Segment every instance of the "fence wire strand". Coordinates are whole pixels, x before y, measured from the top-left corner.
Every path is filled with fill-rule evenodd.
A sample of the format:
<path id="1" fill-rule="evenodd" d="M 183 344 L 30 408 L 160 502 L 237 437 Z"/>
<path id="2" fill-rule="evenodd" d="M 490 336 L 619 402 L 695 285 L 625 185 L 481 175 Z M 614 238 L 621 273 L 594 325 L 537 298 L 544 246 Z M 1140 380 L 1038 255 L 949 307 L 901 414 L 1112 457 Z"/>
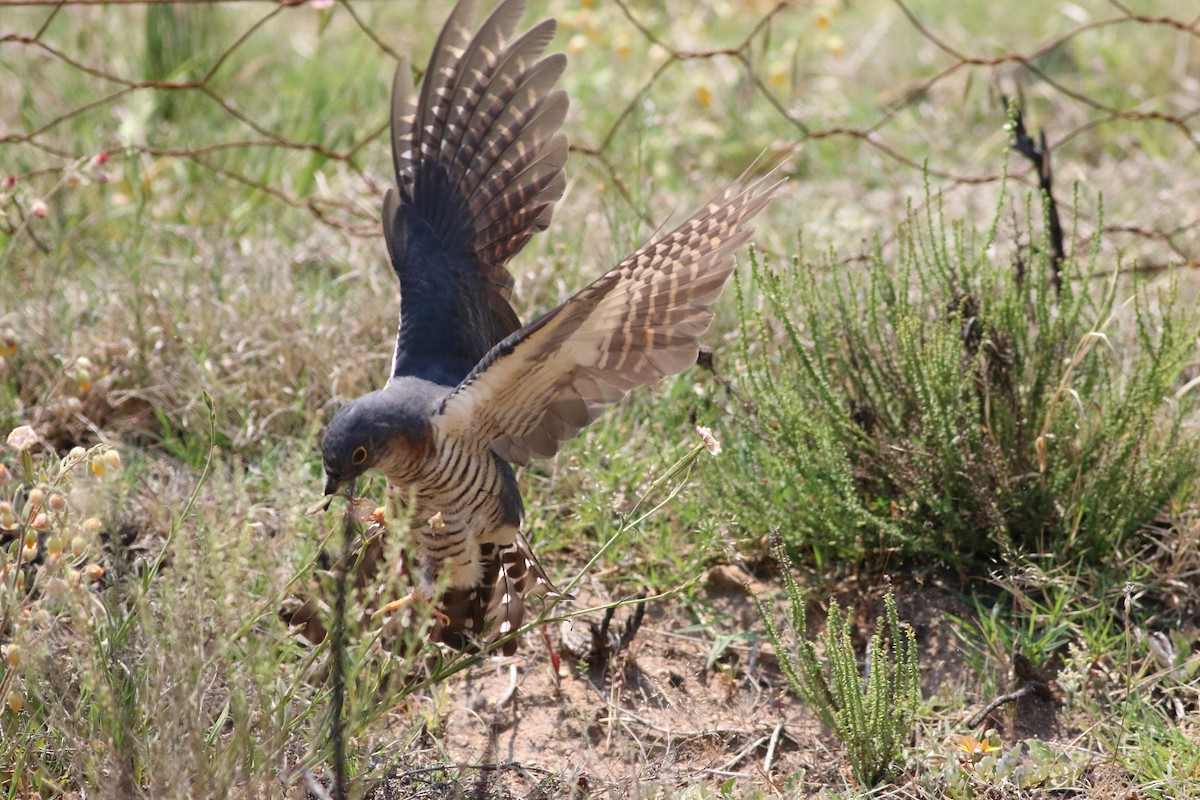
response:
<path id="1" fill-rule="evenodd" d="M 349 236 L 377 236 L 375 211 L 351 196 L 324 196 L 264 177 L 247 162 L 231 165 L 220 160 L 227 151 L 290 152 L 331 163 L 370 194 L 382 192 L 388 174 L 371 175 L 363 155 L 384 138 L 387 124 L 362 125 L 362 133 L 346 142 L 285 134 L 256 110 L 255 98 L 242 95 L 245 85 L 228 80 L 233 61 L 248 44 L 283 16 L 313 12 L 303 0 L 197 0 L 171 3 L 149 0 L 0 0 L 7 10 L 0 25 L 0 64 L 14 81 L 54 64 L 95 81 L 97 93 L 86 101 L 42 115 L 36 107 L 55 108 L 53 86 L 23 86 L 6 94 L 23 109 L 0 109 L 0 201 L 2 230 L 11 236 L 10 249 L 22 235 L 38 242 L 30 218 L 42 212 L 35 204 L 81 177 L 103 181 L 104 171 L 136 159 L 183 161 L 212 175 L 311 214 L 316 222 Z M 1005 167 L 999 158 L 990 169 L 972 170 L 942 158 L 935 147 L 919 148 L 892 135 L 899 116 L 914 110 L 953 80 L 998 83 L 1008 69 L 1019 68 L 1055 103 L 1070 111 L 1030 121 L 1049 130 L 1053 148 L 1090 147 L 1101 130 L 1122 124 L 1146 132 L 1160 125 L 1172 133 L 1180 151 L 1169 158 L 1200 174 L 1200 90 L 1194 77 L 1173 89 L 1173 109 L 1145 108 L 1130 94 L 1128 105 L 1071 86 L 1045 67 L 1046 60 L 1093 35 L 1135 30 L 1156 37 L 1184 37 L 1188 57 L 1200 64 L 1200 18 L 1140 13 L 1120 0 L 1107 0 L 1108 12 L 1018 50 L 981 55 L 914 9 L 913 0 L 890 0 L 905 26 L 941 56 L 929 75 L 904 85 L 891 101 L 880 103 L 875 119 L 860 125 L 820 125 L 805 112 L 803 103 L 788 99 L 764 73 L 763 56 L 785 34 L 776 34 L 777 25 L 791 16 L 811 13 L 811 6 L 786 0 L 759 11 L 752 24 L 737 23 L 748 32 L 734 46 L 692 48 L 676 45 L 673 31 L 652 23 L 634 0 L 613 0 L 628 33 L 666 55 L 656 64 L 635 65 L 648 77 L 634 88 L 609 126 L 593 142 L 574 141 L 571 152 L 588 159 L 648 224 L 662 223 L 638 206 L 622 165 L 621 142 L 638 123 L 638 115 L 672 73 L 691 61 L 729 62 L 759 102 L 792 133 L 774 148 L 786 153 L 823 140 L 839 140 L 869 150 L 898 169 L 938 181 L 941 189 L 1001 182 Z M 96 60 L 62 22 L 80 7 L 116 8 L 125 6 L 188 8 L 237 6 L 243 9 L 262 7 L 197 77 L 155 76 L 131 71 L 117 59 Z M 100 113 L 115 118 L 118 105 L 144 92 L 201 97 L 246 135 L 205 142 L 203 130 L 186 146 L 135 140 L 89 152 L 77 143 L 71 127 Z M 1200 203 L 1192 203 L 1182 221 L 1159 218 L 1107 220 L 1102 233 L 1157 245 L 1159 256 L 1140 268 L 1200 267 Z M 394 31 L 377 29 L 375 18 L 381 0 L 339 0 L 329 13 L 390 61 L 399 55 L 389 42 Z M 1016 179 L 1037 186 L 1027 163 L 1010 163 Z M 1091 213 L 1062 198 L 1069 214 L 1094 223 Z M 738 11 L 763 6 L 749 1 L 731 4 Z M 111 42 L 112 50 L 139 44 Z"/>

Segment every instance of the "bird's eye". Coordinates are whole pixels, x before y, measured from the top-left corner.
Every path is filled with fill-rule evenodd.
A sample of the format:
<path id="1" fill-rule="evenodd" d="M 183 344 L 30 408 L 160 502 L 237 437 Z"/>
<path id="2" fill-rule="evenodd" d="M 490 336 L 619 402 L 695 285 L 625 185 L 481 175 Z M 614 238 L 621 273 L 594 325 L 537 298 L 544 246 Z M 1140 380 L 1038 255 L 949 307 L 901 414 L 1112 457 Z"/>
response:
<path id="1" fill-rule="evenodd" d="M 366 461 L 368 454 L 367 449 L 363 446 L 358 446 L 352 454 L 352 463 L 355 465 L 361 465 Z"/>

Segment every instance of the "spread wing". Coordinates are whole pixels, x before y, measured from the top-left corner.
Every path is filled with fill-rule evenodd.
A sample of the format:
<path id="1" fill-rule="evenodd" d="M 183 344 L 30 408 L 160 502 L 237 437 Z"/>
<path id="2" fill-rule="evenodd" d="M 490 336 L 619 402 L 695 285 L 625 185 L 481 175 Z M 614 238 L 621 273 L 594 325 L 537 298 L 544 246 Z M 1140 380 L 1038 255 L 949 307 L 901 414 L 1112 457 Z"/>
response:
<path id="1" fill-rule="evenodd" d="M 482 436 L 503 459 L 524 465 L 532 457 L 552 457 L 560 445 L 598 417 L 605 406 L 622 398 L 629 390 L 687 368 L 697 360 L 698 338 L 714 317 L 709 308 L 721 292 L 734 266 L 734 252 L 750 237 L 749 221 L 767 204 L 780 184 L 768 185 L 768 177 L 740 191 L 730 189 L 669 234 L 652 241 L 562 305 L 501 341 L 444 401 L 433 422 L 449 435 Z"/>
<path id="2" fill-rule="evenodd" d="M 524 0 L 507 0 L 471 35 L 477 2 L 462 0 L 450 15 L 438 39 L 418 97 L 414 94 L 410 68 L 402 60 L 393 87 L 392 144 L 397 188 L 388 192 L 383 207 L 383 226 L 389 253 L 401 286 L 401 315 L 391 376 L 413 375 L 455 386 L 496 343 L 519 327 L 519 320 L 509 303 L 513 281 L 504 264 L 537 232 L 549 226 L 554 202 L 563 194 L 567 141 L 558 131 L 567 109 L 567 95 L 554 87 L 566 64 L 562 53 L 540 58 L 556 30 L 555 20 L 546 20 L 514 38 L 514 28 L 524 9 Z"/>

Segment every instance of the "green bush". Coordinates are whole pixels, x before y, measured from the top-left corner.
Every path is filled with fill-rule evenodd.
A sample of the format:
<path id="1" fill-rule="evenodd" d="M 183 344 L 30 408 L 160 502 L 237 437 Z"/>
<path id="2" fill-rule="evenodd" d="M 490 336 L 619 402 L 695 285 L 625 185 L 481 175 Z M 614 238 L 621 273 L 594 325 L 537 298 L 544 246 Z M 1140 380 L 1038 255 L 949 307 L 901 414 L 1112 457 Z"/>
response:
<path id="1" fill-rule="evenodd" d="M 878 619 L 866 659 L 866 679 L 862 677 L 849 631 L 854 609 L 840 610 L 836 603 L 831 604 L 825 633 L 820 637 L 825 662 L 818 658 L 816 646 L 805 637 L 807 623 L 805 595 L 786 568 L 786 555 L 780 554 L 789 608 L 785 631 L 776 621 L 772 610 L 759 600 L 755 601 L 775 650 L 782 671 L 795 693 L 824 725 L 832 730 L 844 745 L 853 774 L 863 787 L 872 787 L 887 775 L 913 725 L 920 700 L 920 690 L 915 638 L 912 628 L 899 622 L 894 596 L 890 592 L 884 597 L 885 613 Z"/>
<path id="2" fill-rule="evenodd" d="M 1181 390 L 1183 370 L 1194 361 L 1194 318 L 1176 305 L 1174 291 L 1156 291 L 1118 276 L 1121 264 L 1092 249 L 1085 259 L 1067 255 L 1062 292 L 1055 291 L 1049 246 L 1003 246 L 997 233 L 1007 208 L 1001 201 L 990 229 L 981 235 L 961 224 L 946 226 L 939 201 L 931 199 L 922 213 L 912 213 L 888 256 L 878 250 L 868 264 L 816 265 L 798 258 L 782 270 L 753 259 L 750 274 L 737 284 L 741 329 L 738 372 L 732 386 L 745 400 L 741 422 L 755 434 L 731 443 L 723 494 L 727 506 L 749 531 L 779 530 L 790 548 L 819 565 L 827 558 L 928 557 L 961 564 L 1018 550 L 1101 558 L 1154 518 L 1172 498 L 1194 484 L 1200 471 L 1196 440 L 1180 433 L 1196 409 L 1195 392 Z M 1033 214 L 1027 206 L 1022 236 L 1029 237 Z"/>

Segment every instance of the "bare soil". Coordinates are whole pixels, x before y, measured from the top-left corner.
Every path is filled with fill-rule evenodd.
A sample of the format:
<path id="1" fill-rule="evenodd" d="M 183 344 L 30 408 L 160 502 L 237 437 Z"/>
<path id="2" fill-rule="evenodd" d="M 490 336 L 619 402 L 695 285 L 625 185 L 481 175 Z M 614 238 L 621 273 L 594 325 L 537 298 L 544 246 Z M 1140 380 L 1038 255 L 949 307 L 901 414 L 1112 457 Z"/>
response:
<path id="1" fill-rule="evenodd" d="M 754 786 L 770 794 L 781 793 L 797 773 L 803 776 L 801 795 L 826 787 L 853 787 L 840 745 L 793 696 L 779 670 L 751 596 L 781 598 L 783 589 L 773 581 L 755 579 L 736 567 L 715 567 L 709 574 L 697 604 L 659 603 L 648 605 L 644 621 L 626 648 L 585 661 L 571 656 L 563 644 L 601 625 L 600 611 L 573 623 L 575 631 L 547 631 L 543 642 L 528 636 L 519 655 L 479 666 L 453 685 L 442 730 L 424 740 L 425 753 L 411 756 L 445 768 L 400 770 L 375 791 L 374 797 L 480 798 L 623 797 L 654 796 L 654 787 L 719 786 L 734 778 L 739 794 Z M 965 697 L 971 712 L 992 698 L 973 698 L 961 640 L 955 635 L 949 614 L 967 619 L 973 610 L 945 588 L 912 584 L 897 591 L 901 617 L 914 626 L 920 644 L 924 697 Z M 1056 701 L 1033 695 L 994 713 L 983 725 L 1003 730 L 1007 739 L 1060 736 Z M 857 606 L 862 640 L 870 635 L 884 589 L 882 585 L 839 601 Z M 612 619 L 610 640 L 626 629 L 635 611 L 626 605 Z M 578 607 L 611 600 L 594 587 L 578 596 Z M 722 634 L 754 633 L 754 639 L 738 638 L 717 654 Z M 950 721 L 943 729 L 968 734 L 964 720 Z M 713 622 L 697 632 L 697 608 Z M 819 630 L 825 622 L 815 612 L 809 626 Z M 948 740 L 943 750 L 953 759 L 955 751 Z M 556 671 L 551 646 L 562 659 Z"/>

